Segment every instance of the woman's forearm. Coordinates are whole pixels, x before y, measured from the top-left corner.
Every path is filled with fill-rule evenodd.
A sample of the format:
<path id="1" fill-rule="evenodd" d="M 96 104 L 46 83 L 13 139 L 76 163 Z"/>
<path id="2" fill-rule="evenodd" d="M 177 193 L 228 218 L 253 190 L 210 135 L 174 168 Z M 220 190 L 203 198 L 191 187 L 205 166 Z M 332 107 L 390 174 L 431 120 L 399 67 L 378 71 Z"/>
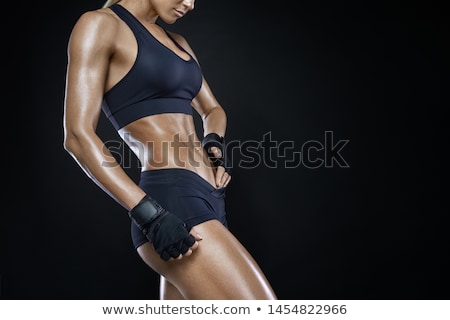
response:
<path id="1" fill-rule="evenodd" d="M 81 135 L 77 136 L 70 136 L 66 138 L 64 146 L 67 151 L 75 160 L 91 180 L 95 182 L 99 187 L 117 201 L 120 205 L 129 210 L 143 197 L 144 193 L 125 172 L 102 141 L 97 137 L 94 138 Z"/>
<path id="2" fill-rule="evenodd" d="M 227 119 L 226 114 L 224 110 L 220 105 L 216 107 L 212 108 L 210 112 L 203 117 L 203 121 L 204 135 L 205 136 L 209 133 L 215 133 L 221 136 L 225 136 L 227 123 Z"/>

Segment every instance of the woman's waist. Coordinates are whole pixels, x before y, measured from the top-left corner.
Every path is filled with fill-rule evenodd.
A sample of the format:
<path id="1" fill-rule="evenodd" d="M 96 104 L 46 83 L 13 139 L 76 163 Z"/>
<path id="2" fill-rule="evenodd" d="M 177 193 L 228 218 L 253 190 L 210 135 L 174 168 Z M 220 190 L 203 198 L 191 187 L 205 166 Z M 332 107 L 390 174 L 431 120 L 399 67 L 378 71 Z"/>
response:
<path id="1" fill-rule="evenodd" d="M 173 143 L 167 143 L 158 146 L 153 144 L 152 146 L 138 149 L 134 148 L 135 155 L 137 156 L 141 164 L 142 170 L 151 170 L 167 168 L 184 168 L 196 171 L 206 167 L 207 168 L 212 166 L 205 151 L 200 145 L 183 144 Z"/>
<path id="2" fill-rule="evenodd" d="M 182 193 L 186 191 L 186 189 L 202 189 L 208 192 L 213 192 L 224 188 L 217 188 L 214 183 L 214 173 L 210 170 L 206 169 L 206 171 L 201 170 L 196 170 L 192 168 L 170 167 L 147 170 L 142 170 L 140 178 L 140 187 L 146 186 L 146 189 L 150 188 L 154 188 L 158 189 L 163 188 L 177 188 L 178 191 Z"/>
<path id="3" fill-rule="evenodd" d="M 184 169 L 195 173 L 214 186 L 214 168 L 205 150 L 201 147 L 200 143 L 196 144 L 184 143 L 167 143 L 157 146 L 153 145 L 152 147 L 146 148 L 142 148 L 138 156 L 141 167 L 141 171 L 155 171 L 163 169 Z"/>
<path id="4" fill-rule="evenodd" d="M 202 147 L 200 141 L 195 133 L 190 130 L 171 130 L 167 128 L 149 128 L 144 131 L 136 130 L 124 131 L 120 132 L 122 139 L 129 148 L 139 160 L 145 169 L 155 169 L 167 167 L 196 167 L 207 164 L 208 157 L 205 151 Z"/>

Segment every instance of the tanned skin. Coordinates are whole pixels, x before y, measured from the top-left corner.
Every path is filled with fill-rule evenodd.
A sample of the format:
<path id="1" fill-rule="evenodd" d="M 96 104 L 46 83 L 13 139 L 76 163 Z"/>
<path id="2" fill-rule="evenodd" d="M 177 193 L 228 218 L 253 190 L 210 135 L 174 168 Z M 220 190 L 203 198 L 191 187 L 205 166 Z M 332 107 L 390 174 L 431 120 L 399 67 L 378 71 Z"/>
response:
<path id="1" fill-rule="evenodd" d="M 144 197 L 145 193 L 126 173 L 107 148 L 96 132 L 104 94 L 124 77 L 130 70 L 137 56 L 137 41 L 130 28 L 108 7 L 83 13 L 73 27 L 68 46 L 68 59 L 64 113 L 64 148 L 69 152 L 84 171 L 95 183 L 128 211 Z M 139 255 L 152 269 L 161 275 L 160 299 L 276 299 L 275 293 L 258 265 L 249 253 L 230 231 L 217 220 L 211 220 L 194 226 L 190 232 L 197 240 L 186 253 L 168 261 L 162 260 L 148 241 L 137 249 Z M 164 168 L 181 168 L 193 171 L 216 188 L 224 188 L 230 183 L 231 177 L 223 167 L 214 168 L 200 144 L 191 115 L 170 113 L 148 116 L 134 121 L 118 131 L 120 135 L 140 160 L 143 170 L 156 170 Z M 159 18 L 170 25 L 194 8 L 194 0 L 123 0 L 118 3 L 132 13 L 156 39 L 182 59 L 187 60 L 191 57 L 179 48 L 155 22 Z M 203 77 L 201 89 L 191 104 L 201 117 L 205 136 L 212 131 L 224 137 L 228 120 L 224 110 Z M 197 60 L 196 56 L 185 39 L 178 34 L 171 33 L 172 38 Z M 164 143 L 176 141 L 181 142 L 181 148 L 163 148 Z M 220 149 L 215 149 L 216 156 L 220 156 Z"/>

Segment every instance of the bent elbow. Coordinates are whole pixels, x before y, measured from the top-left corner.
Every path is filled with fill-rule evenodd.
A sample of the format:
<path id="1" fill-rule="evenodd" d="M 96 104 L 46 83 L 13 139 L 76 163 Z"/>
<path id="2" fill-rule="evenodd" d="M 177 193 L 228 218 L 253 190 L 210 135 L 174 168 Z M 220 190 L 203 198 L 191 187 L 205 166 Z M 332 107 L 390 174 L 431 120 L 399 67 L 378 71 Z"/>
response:
<path id="1" fill-rule="evenodd" d="M 79 146 L 78 140 L 75 135 L 66 132 L 64 136 L 63 145 L 64 150 L 70 154 L 73 155 L 76 150 L 78 149 L 77 146 Z"/>
<path id="2" fill-rule="evenodd" d="M 214 117 L 222 117 L 225 121 L 227 117 L 227 116 L 224 108 L 219 104 L 217 104 L 209 109 L 208 111 L 203 113 L 201 116 L 203 120 L 205 120 L 212 115 L 214 115 Z"/>
<path id="3" fill-rule="evenodd" d="M 65 129 L 64 135 L 63 146 L 64 150 L 76 158 L 82 153 L 83 147 L 84 142 L 82 141 L 86 139 L 86 138 L 83 132 L 79 132 L 75 130 L 71 130 Z"/>

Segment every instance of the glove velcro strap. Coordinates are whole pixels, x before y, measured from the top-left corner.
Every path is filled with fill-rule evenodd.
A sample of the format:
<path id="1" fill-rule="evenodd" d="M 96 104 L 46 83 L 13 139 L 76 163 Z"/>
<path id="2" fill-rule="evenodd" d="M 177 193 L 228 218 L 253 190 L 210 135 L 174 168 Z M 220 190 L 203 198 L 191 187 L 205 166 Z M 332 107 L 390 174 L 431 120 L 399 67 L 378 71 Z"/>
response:
<path id="1" fill-rule="evenodd" d="M 147 225 L 151 223 L 163 213 L 166 211 L 153 199 L 147 195 L 137 204 L 137 205 L 128 212 L 129 217 L 132 219 L 141 230 Z"/>

